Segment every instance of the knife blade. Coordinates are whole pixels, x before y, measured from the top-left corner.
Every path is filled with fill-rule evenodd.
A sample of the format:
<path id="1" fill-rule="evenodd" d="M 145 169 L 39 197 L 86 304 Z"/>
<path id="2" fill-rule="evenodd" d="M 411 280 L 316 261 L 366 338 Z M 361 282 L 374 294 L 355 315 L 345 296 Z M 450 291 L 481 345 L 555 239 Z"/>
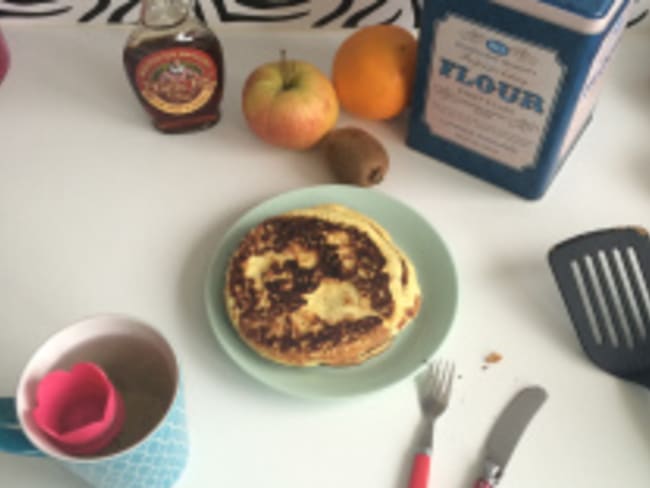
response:
<path id="1" fill-rule="evenodd" d="M 546 400 L 548 395 L 544 389 L 538 386 L 532 386 L 520 390 L 511 400 L 498 417 L 491 430 L 486 443 L 483 476 L 475 483 L 475 488 L 494 488 L 500 481 L 504 473 L 507 464 L 513 452 L 531 420 Z"/>

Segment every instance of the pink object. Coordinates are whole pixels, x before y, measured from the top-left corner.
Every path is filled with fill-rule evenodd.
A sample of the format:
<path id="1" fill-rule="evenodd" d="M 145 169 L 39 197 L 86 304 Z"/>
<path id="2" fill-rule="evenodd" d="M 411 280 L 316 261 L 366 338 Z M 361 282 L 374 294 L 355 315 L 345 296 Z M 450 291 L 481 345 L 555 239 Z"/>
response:
<path id="1" fill-rule="evenodd" d="M 75 364 L 70 371 L 56 370 L 49 373 L 38 383 L 36 395 L 37 404 L 32 414 L 36 424 L 43 432 L 63 450 L 70 454 L 85 455 L 95 454 L 108 445 L 119 433 L 123 425 L 125 416 L 123 400 L 103 370 L 92 362 Z"/>
<path id="2" fill-rule="evenodd" d="M 8 70 L 9 66 L 9 51 L 5 40 L 1 30 L 0 31 L 0 83 L 1 83 Z"/>
<path id="3" fill-rule="evenodd" d="M 474 487 L 475 488 L 493 488 L 493 486 L 489 483 L 487 481 L 480 479 L 482 480 L 477 481 Z"/>
<path id="4" fill-rule="evenodd" d="M 409 484 L 409 488 L 427 488 L 428 486 L 431 458 L 429 454 L 425 453 L 418 453 L 415 457 L 413 462 Z"/>

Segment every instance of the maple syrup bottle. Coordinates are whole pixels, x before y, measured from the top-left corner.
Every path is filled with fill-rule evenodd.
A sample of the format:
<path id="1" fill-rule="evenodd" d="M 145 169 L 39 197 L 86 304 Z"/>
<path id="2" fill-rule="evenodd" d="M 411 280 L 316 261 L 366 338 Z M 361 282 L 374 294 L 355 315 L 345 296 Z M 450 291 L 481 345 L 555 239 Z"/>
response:
<path id="1" fill-rule="evenodd" d="M 220 105 L 223 94 L 224 80 L 223 56 L 220 42 L 214 33 L 194 15 L 194 0 L 143 0 L 139 25 L 128 38 L 123 54 L 124 65 L 132 87 L 146 111 L 150 114 L 154 126 L 162 132 L 175 133 L 204 129 L 217 123 L 220 118 Z"/>

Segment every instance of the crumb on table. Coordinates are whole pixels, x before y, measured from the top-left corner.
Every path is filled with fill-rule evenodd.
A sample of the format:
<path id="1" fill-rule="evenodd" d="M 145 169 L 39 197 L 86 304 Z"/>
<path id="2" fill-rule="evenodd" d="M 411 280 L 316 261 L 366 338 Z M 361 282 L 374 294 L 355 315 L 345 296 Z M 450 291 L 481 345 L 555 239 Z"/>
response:
<path id="1" fill-rule="evenodd" d="M 500 362 L 503 358 L 503 357 L 500 353 L 496 352 L 491 352 L 485 357 L 484 361 L 488 364 L 494 364 Z"/>

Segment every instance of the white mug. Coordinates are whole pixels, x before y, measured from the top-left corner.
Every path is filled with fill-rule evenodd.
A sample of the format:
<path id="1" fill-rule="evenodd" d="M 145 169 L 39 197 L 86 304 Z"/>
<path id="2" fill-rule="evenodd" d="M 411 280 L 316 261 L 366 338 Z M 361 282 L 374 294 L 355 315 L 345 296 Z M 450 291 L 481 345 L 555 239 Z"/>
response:
<path id="1" fill-rule="evenodd" d="M 85 319 L 63 329 L 50 338 L 35 352 L 22 372 L 14 398 L 0 398 L 0 451 L 22 455 L 46 456 L 58 462 L 93 486 L 104 488 L 170 488 L 178 480 L 186 465 L 188 454 L 188 440 L 185 416 L 183 393 L 177 361 L 172 348 L 160 333 L 142 321 L 119 315 L 100 315 Z M 96 456 L 74 456 L 63 451 L 38 429 L 31 414 L 36 402 L 36 386 L 47 373 L 57 369 L 70 369 L 74 364 L 89 361 L 97 364 L 103 369 L 122 396 L 125 406 L 125 422 L 121 432 L 108 447 Z"/>

